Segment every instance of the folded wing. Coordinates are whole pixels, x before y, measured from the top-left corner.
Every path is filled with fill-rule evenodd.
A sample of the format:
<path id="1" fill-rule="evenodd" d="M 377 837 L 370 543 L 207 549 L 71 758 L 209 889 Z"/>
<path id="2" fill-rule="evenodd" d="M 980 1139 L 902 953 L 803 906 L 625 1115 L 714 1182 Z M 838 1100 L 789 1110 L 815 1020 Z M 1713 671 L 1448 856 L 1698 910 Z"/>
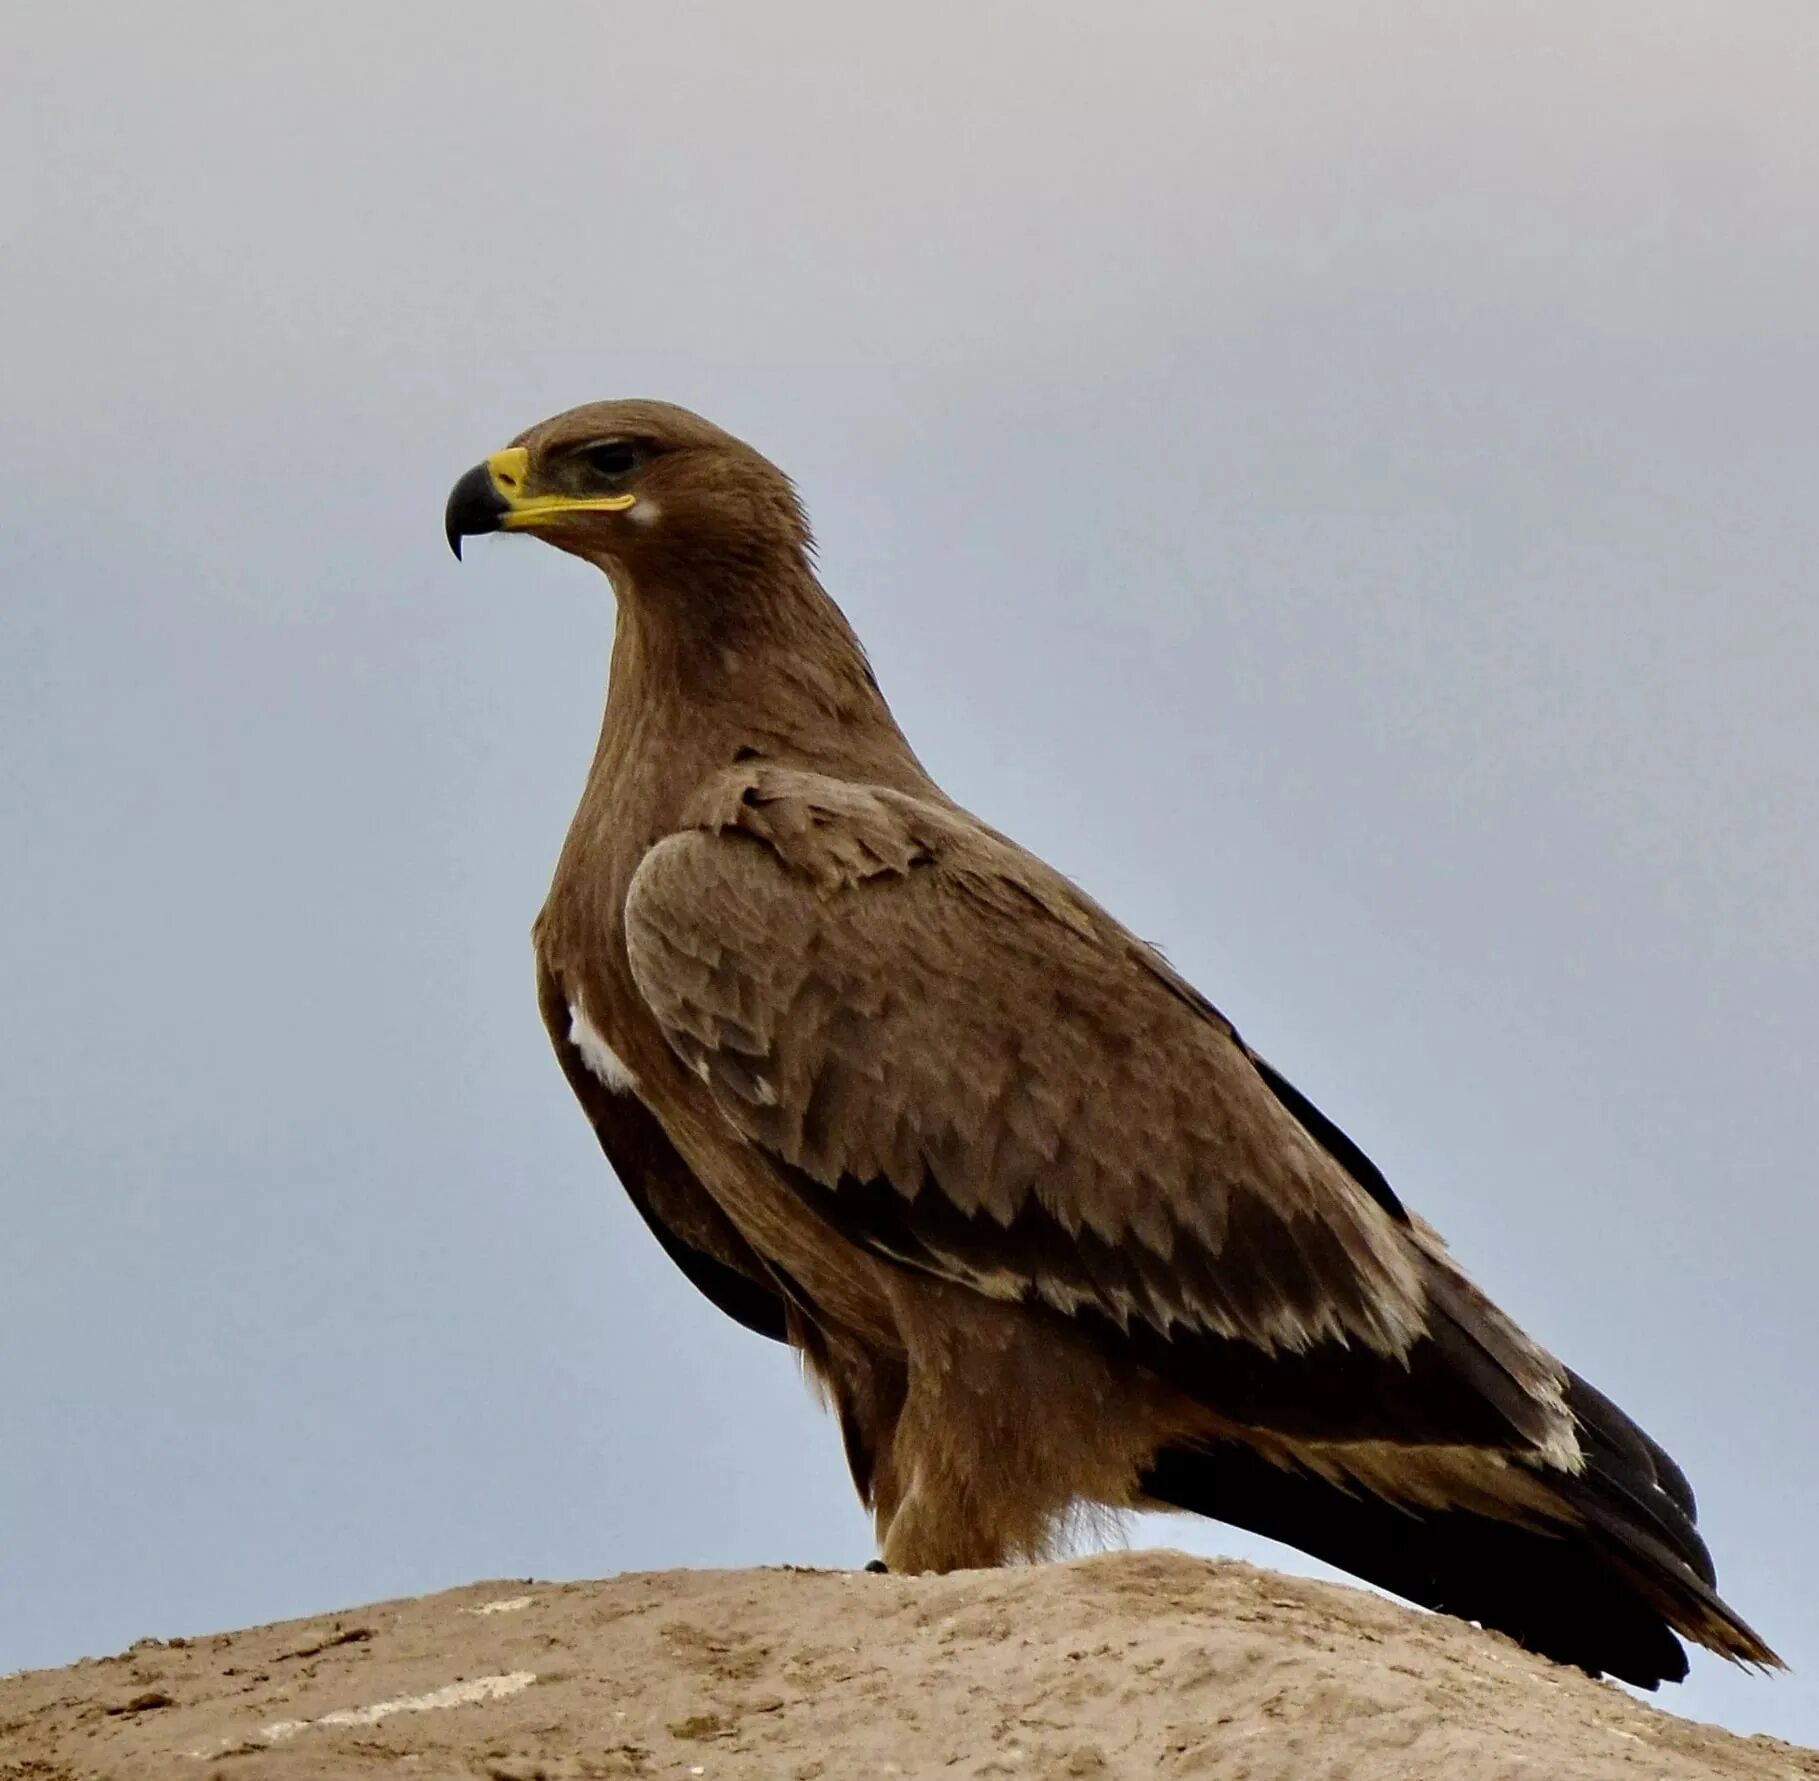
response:
<path id="1" fill-rule="evenodd" d="M 762 766 L 714 785 L 694 828 L 662 841 L 639 867 L 626 903 L 633 976 L 674 1050 L 706 1081 L 725 1115 L 843 1235 L 881 1257 L 1087 1323 L 1232 1421 L 1302 1440 L 1490 1444 L 1572 1465 L 1577 1455 L 1560 1368 L 1469 1286 L 1381 1184 L 1358 1179 L 1317 1141 L 1222 1017 L 1150 951 L 1057 875 L 960 812 L 883 790 Z"/>

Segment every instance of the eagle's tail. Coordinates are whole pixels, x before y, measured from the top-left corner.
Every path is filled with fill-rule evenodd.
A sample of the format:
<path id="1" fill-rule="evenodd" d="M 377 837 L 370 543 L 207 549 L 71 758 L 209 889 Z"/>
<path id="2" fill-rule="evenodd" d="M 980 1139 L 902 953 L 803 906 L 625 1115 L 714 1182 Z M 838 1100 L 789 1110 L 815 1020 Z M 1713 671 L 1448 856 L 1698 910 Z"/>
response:
<path id="1" fill-rule="evenodd" d="M 1284 1469 L 1235 1441 L 1204 1449 L 1171 1448 L 1160 1453 L 1141 1486 L 1153 1502 L 1204 1515 L 1274 1538 L 1416 1603 L 1500 1630 L 1527 1648 L 1559 1661 L 1648 1688 L 1685 1678 L 1688 1663 L 1677 1633 L 1740 1663 L 1781 1668 L 1777 1655 L 1718 1596 L 1710 1557 L 1694 1526 L 1694 1500 L 1683 1475 L 1663 1450 L 1593 1387 L 1569 1374 L 1568 1403 L 1579 1429 L 1587 1465 L 1577 1477 L 1537 1468 L 1571 1520 L 1555 1527 L 1504 1520 L 1473 1511 L 1406 1508 L 1363 1490 L 1349 1491 L 1311 1472 Z"/>

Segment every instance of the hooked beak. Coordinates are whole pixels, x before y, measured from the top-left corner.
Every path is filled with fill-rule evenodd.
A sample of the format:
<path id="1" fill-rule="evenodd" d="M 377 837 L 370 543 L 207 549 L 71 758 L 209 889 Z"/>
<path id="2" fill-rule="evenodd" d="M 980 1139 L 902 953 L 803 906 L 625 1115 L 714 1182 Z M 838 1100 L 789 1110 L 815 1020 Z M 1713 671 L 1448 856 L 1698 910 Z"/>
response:
<path id="1" fill-rule="evenodd" d="M 461 476 L 452 489 L 445 508 L 445 533 L 453 554 L 460 560 L 463 538 L 498 531 L 509 507 L 494 480 L 490 461 L 475 466 Z"/>

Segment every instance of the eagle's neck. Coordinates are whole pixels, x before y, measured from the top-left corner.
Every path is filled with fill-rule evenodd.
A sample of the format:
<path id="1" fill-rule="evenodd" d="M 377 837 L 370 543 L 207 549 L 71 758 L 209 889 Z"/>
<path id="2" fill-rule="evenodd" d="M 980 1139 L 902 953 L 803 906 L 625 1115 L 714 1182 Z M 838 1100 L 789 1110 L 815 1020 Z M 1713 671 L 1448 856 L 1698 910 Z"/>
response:
<path id="1" fill-rule="evenodd" d="M 940 798 L 900 731 L 874 680 L 862 648 L 838 607 L 800 559 L 724 585 L 670 585 L 657 578 L 616 579 L 618 609 L 606 707 L 589 779 L 558 874 L 558 886 L 582 879 L 618 903 L 645 849 L 678 826 L 685 806 L 705 780 L 746 760 L 764 759 Z"/>

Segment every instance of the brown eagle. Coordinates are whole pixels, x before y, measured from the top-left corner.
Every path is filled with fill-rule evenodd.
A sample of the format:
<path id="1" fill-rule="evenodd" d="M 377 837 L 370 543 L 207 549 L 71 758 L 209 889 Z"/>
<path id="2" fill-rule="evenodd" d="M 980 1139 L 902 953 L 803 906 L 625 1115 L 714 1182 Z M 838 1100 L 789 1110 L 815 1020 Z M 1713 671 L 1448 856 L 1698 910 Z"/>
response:
<path id="1" fill-rule="evenodd" d="M 1042 1557 L 1081 1507 L 1186 1509 L 1273 1537 L 1419 1603 L 1503 1630 L 1537 1652 L 1648 1687 L 1686 1674 L 1681 1635 L 1737 1661 L 1775 1667 L 1772 1650 L 1719 1598 L 1685 1475 L 1651 1437 L 1488 1302 L 1367 1158 L 1167 963 L 1061 875 L 956 805 L 926 774 L 893 718 L 852 629 L 816 578 L 803 511 L 787 478 L 755 450 L 685 410 L 648 400 L 584 405 L 536 426 L 458 480 L 446 508 L 447 537 L 526 530 L 604 571 L 618 608 L 604 721 L 585 789 L 534 934 L 540 1002 L 560 1062 L 614 1170 L 663 1250 L 710 1300 L 749 1329 L 794 1347 L 837 1414 L 851 1471 L 890 1571 L 940 1571 Z"/>

